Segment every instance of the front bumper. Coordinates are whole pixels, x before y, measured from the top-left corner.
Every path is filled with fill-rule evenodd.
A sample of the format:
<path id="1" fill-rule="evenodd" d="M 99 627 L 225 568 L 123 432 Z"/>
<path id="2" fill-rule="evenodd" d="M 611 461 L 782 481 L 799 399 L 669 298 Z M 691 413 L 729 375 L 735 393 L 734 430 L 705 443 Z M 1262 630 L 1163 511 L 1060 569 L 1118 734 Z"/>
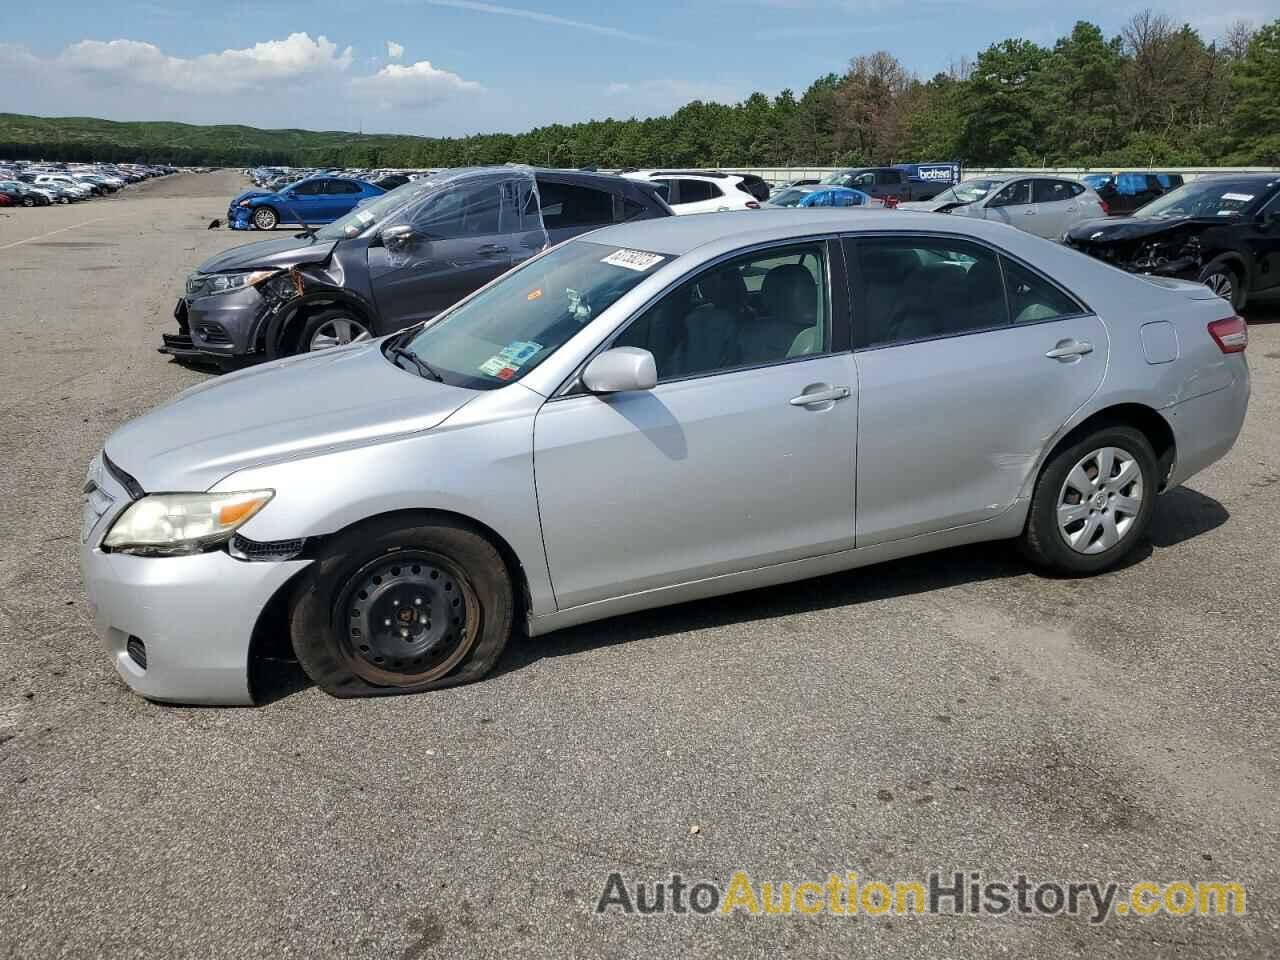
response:
<path id="1" fill-rule="evenodd" d="M 212 705 L 249 705 L 253 703 L 249 682 L 250 643 L 257 620 L 278 589 L 312 561 L 262 562 L 239 561 L 220 551 L 185 557 L 151 558 L 109 553 L 87 545 L 82 550 L 83 573 L 96 632 L 125 683 L 136 693 L 158 701 Z M 137 664 L 126 649 L 131 636 L 145 643 L 145 668 Z"/>
<path id="2" fill-rule="evenodd" d="M 228 208 L 226 221 L 227 225 L 230 229 L 241 230 L 249 230 L 253 228 L 251 220 L 251 208 L 233 205 Z"/>
<path id="3" fill-rule="evenodd" d="M 188 300 L 182 297 L 175 306 L 174 315 L 180 329 L 177 335 L 165 334 L 159 352 L 181 358 L 235 357 L 252 353 L 260 319 L 270 308 L 257 288 L 249 287 L 237 291 Z"/>

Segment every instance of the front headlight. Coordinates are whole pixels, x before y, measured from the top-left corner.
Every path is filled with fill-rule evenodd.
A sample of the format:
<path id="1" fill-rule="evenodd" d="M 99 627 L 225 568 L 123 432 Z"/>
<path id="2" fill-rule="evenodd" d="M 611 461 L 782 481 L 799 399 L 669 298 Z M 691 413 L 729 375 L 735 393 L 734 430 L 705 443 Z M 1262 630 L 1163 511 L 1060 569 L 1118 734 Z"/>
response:
<path id="1" fill-rule="evenodd" d="M 172 556 L 198 553 L 224 543 L 234 532 L 267 504 L 274 495 L 272 489 L 229 493 L 177 493 L 148 495 L 132 503 L 115 522 L 103 542 L 104 547 L 114 551 L 155 556 Z"/>
<path id="2" fill-rule="evenodd" d="M 193 276 L 188 282 L 188 296 L 207 296 L 232 292 L 262 283 L 281 272 L 277 269 L 261 269 L 257 270 Z"/>

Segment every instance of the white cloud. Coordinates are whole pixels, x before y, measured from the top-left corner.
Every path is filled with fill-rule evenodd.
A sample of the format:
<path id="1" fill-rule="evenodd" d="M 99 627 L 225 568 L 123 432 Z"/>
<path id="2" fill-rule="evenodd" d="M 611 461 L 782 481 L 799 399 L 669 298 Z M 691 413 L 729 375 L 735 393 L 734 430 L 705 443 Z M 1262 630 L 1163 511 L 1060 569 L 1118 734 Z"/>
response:
<path id="1" fill-rule="evenodd" d="M 351 82 L 352 89 L 359 94 L 375 100 L 384 108 L 419 108 L 432 105 L 457 94 L 482 92 L 483 88 L 479 83 L 466 80 L 454 73 L 434 67 L 429 61 L 423 60 L 410 65 L 388 64 L 371 76 L 354 78 Z"/>
<path id="2" fill-rule="evenodd" d="M 403 56 L 405 49 L 403 45 L 389 39 L 386 43 L 387 54 L 389 59 L 398 60 Z"/>
<path id="3" fill-rule="evenodd" d="M 118 85 L 134 85 L 194 93 L 233 93 L 273 86 L 280 83 L 321 74 L 346 72 L 353 60 L 352 48 L 339 51 L 336 44 L 321 36 L 314 39 L 302 31 L 281 40 L 266 41 L 245 49 L 231 49 L 190 58 L 170 57 L 153 44 L 125 39 L 107 41 L 85 40 L 69 46 L 58 56 L 55 65 L 77 73 L 90 75 L 100 82 Z"/>
<path id="4" fill-rule="evenodd" d="M 632 84 L 621 82 L 614 82 L 607 85 L 604 92 L 609 96 L 615 96 L 629 92 L 632 88 Z"/>

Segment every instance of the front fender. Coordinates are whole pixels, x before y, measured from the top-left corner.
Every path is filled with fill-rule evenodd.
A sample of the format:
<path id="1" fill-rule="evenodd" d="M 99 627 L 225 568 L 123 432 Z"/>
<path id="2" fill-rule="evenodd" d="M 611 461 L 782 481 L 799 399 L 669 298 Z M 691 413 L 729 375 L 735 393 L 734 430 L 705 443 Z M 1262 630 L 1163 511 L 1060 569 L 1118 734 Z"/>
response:
<path id="1" fill-rule="evenodd" d="M 308 309 L 336 304 L 342 304 L 360 315 L 368 324 L 371 331 L 375 331 L 377 316 L 376 306 L 364 296 L 337 283 L 321 268 L 293 268 L 288 271 L 287 284 L 282 282 L 270 290 L 270 307 L 258 318 L 251 342 L 262 345 L 268 357 L 273 360 L 286 354 L 282 351 L 283 335 L 298 314 Z"/>

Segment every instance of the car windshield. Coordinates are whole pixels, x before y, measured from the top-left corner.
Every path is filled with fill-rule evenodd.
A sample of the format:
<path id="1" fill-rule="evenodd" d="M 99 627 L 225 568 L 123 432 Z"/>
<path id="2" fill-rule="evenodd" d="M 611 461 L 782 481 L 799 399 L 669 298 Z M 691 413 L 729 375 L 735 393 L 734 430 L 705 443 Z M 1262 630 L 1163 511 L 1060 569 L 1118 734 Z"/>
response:
<path id="1" fill-rule="evenodd" d="M 493 389 L 520 379 L 544 361 L 587 324 L 672 257 L 668 255 L 578 240 L 565 244 L 525 264 L 399 344 L 411 351 L 449 384 L 476 389 Z"/>
<path id="2" fill-rule="evenodd" d="M 937 195 L 934 199 L 941 202 L 949 202 L 970 203 L 981 199 L 987 195 L 991 189 L 1003 181 L 984 179 L 976 179 L 961 182 Z"/>
<path id="3" fill-rule="evenodd" d="M 1110 175 L 1100 174 L 1094 174 L 1090 175 L 1085 175 L 1079 179 L 1091 189 L 1096 190 L 1103 186 L 1107 181 L 1111 179 Z"/>
<path id="4" fill-rule="evenodd" d="M 318 229 L 315 235 L 320 240 L 337 240 L 354 238 L 382 221 L 407 204 L 423 196 L 437 186 L 426 179 L 407 183 L 359 205 L 342 217 Z"/>
<path id="5" fill-rule="evenodd" d="M 1266 191 L 1266 186 L 1256 182 L 1213 179 L 1205 178 L 1185 185 L 1172 191 L 1140 208 L 1133 216 L 1141 218 L 1221 217 L 1239 215 L 1254 202 L 1257 196 Z"/>
<path id="6" fill-rule="evenodd" d="M 770 206 L 789 207 L 797 206 L 811 191 L 792 188 L 784 191 L 777 195 L 770 198 L 768 202 Z"/>

